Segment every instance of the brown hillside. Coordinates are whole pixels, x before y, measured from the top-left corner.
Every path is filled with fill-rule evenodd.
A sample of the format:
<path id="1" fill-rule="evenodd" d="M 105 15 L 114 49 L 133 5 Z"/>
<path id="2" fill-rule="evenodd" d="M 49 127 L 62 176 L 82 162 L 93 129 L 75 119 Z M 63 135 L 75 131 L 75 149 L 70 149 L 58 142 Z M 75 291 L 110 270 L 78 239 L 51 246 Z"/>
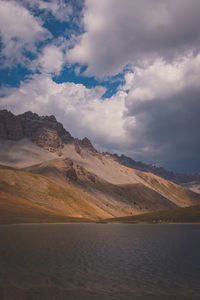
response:
<path id="1" fill-rule="evenodd" d="M 63 213 L 54 209 L 49 208 L 32 202 L 22 197 L 9 193 L 0 190 L 0 223 L 33 223 L 37 222 L 41 223 L 45 222 L 88 222 L 89 220 L 81 218 L 71 218 L 67 216 Z"/>

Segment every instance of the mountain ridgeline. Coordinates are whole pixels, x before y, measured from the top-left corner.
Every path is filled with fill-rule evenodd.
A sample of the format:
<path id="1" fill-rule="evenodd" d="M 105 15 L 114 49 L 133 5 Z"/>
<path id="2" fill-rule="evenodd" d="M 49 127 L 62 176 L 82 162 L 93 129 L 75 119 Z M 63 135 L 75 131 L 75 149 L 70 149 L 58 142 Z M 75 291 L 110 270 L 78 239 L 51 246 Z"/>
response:
<path id="1" fill-rule="evenodd" d="M 26 112 L 17 116 L 3 109 L 0 113 L 0 204 L 0 222 L 4 223 L 29 222 L 86 222 L 140 215 L 156 212 L 157 219 L 160 211 L 172 211 L 181 208 L 200 205 L 200 195 L 190 190 L 177 185 L 178 181 L 170 172 L 137 162 L 127 157 L 97 152 L 87 137 L 81 140 L 73 137 L 54 116 L 40 116 L 31 112 Z"/>
<path id="2" fill-rule="evenodd" d="M 24 138 L 29 138 L 32 142 L 45 149 L 51 152 L 55 152 L 59 155 L 62 155 L 62 149 L 65 144 L 73 143 L 74 141 L 78 148 L 78 144 L 82 145 L 89 148 L 94 149 L 90 141 L 86 138 L 80 140 L 73 138 L 69 132 L 64 129 L 63 125 L 56 120 L 55 116 L 38 116 L 37 114 L 30 111 L 24 113 L 16 116 L 10 112 L 6 110 L 0 110 L 0 137 L 4 139 L 12 140 L 16 141 L 20 140 Z"/>
<path id="3" fill-rule="evenodd" d="M 149 172 L 178 184 L 186 187 L 190 187 L 190 185 L 195 184 L 195 183 L 200 185 L 200 174 L 192 174 L 176 173 L 167 170 L 162 167 L 159 167 L 155 165 L 151 164 L 146 164 L 142 162 L 138 161 L 136 161 L 133 159 L 124 155 L 120 155 L 114 154 L 114 156 L 117 160 L 118 161 L 125 166 L 145 172 Z"/>

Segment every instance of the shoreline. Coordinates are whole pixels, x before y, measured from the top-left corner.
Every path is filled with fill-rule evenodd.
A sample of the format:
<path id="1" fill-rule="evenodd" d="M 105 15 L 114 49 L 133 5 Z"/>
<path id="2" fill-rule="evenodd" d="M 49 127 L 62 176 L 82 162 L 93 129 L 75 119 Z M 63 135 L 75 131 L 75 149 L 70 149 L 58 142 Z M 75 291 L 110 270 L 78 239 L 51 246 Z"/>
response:
<path id="1" fill-rule="evenodd" d="M 20 225 L 18 226 L 25 225 L 72 225 L 76 224 L 81 225 L 92 225 L 97 224 L 101 225 L 119 224 L 124 225 L 122 224 L 137 225 L 200 225 L 200 222 L 170 222 L 162 223 L 156 222 L 158 223 L 146 222 L 140 222 L 136 223 L 132 222 L 29 222 L 31 223 L 25 222 L 23 222 L 18 223 L 0 223 L 0 226 L 4 226 L 6 225 L 13 226 Z"/>

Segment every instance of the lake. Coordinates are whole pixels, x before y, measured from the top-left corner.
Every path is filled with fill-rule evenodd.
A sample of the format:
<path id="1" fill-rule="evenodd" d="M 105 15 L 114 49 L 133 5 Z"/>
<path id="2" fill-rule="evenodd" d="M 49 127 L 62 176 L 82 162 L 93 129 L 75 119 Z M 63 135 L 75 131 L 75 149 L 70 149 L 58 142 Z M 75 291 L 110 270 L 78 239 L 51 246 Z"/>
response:
<path id="1" fill-rule="evenodd" d="M 75 300 L 100 299 L 104 300 L 111 299 L 142 299 L 182 299 L 200 299 L 200 225 L 194 225 L 158 224 L 154 225 L 140 224 L 136 225 L 126 224 L 28 224 L 26 225 L 0 225 L 0 299 L 40 300 L 65 299 Z"/>

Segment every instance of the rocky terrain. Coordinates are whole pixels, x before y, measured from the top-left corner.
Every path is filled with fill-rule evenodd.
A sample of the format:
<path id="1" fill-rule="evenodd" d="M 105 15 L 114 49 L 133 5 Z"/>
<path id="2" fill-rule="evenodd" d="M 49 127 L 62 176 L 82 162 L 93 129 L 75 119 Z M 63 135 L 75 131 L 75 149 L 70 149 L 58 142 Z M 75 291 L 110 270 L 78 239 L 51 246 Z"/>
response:
<path id="1" fill-rule="evenodd" d="M 62 124 L 58 122 L 54 116 L 43 116 L 41 117 L 36 114 L 29 111 L 17 116 L 6 110 L 2 110 L 0 113 L 0 137 L 4 139 L 12 140 L 16 141 L 20 140 L 24 138 L 29 138 L 32 142 L 45 149 L 51 152 L 55 152 L 59 155 L 63 154 L 62 153 L 62 149 L 64 145 L 75 141 L 69 132 L 64 129 Z M 89 148 L 93 148 L 89 140 L 86 138 L 81 141 L 76 140 L 77 148 L 79 141 L 82 146 Z"/>
<path id="2" fill-rule="evenodd" d="M 16 116 L 5 110 L 0 112 L 0 207 L 0 222 L 17 222 L 31 220 L 31 222 L 39 220 L 43 221 L 60 220 L 66 218 L 78 218 L 82 220 L 89 220 L 98 221 L 102 219 L 116 218 L 190 206 L 199 205 L 200 201 L 200 195 L 156 175 L 142 163 L 139 167 L 139 163 L 135 163 L 138 167 L 125 166 L 125 160 L 119 163 L 119 157 L 108 153 L 100 153 L 93 146 L 87 137 L 82 140 L 72 137 L 70 133 L 64 129 L 61 123 L 57 122 L 54 116 L 45 116 L 41 117 L 36 114 L 29 112 Z M 127 157 L 126 161 L 131 161 Z"/>
<path id="3" fill-rule="evenodd" d="M 70 133 L 64 129 L 62 124 L 58 122 L 54 116 L 39 116 L 35 113 L 29 111 L 17 116 L 6 110 L 0 110 L 0 138 L 8 140 L 18 141 L 27 138 L 40 147 L 58 155 L 61 156 L 65 144 L 74 143 L 76 152 L 81 154 L 81 148 L 86 148 L 94 153 L 97 153 L 89 139 L 85 137 L 82 141 L 72 137 Z M 188 188 L 193 187 L 198 193 L 198 184 L 200 187 L 200 174 L 182 174 L 173 172 L 157 166 L 136 161 L 131 158 L 124 155 L 120 156 L 114 153 L 113 157 L 120 163 L 127 167 L 146 172 L 152 173 L 163 178 Z"/>

